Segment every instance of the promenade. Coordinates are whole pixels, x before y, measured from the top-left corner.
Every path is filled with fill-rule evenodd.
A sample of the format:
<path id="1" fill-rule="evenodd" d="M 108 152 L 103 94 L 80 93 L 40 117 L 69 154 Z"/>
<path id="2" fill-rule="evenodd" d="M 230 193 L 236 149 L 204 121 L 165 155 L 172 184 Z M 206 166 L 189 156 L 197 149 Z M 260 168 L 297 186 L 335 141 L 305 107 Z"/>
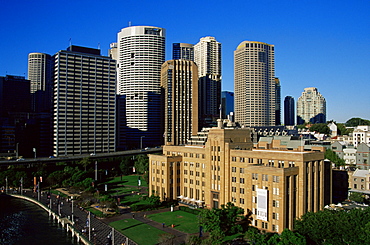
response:
<path id="1" fill-rule="evenodd" d="M 133 214 L 131 212 L 107 218 L 100 218 L 96 217 L 92 214 L 90 214 L 90 230 L 88 227 L 88 212 L 74 203 L 73 206 L 73 216 L 74 226 L 78 231 L 83 233 L 86 238 L 90 240 L 91 244 L 102 245 L 114 244 L 115 245 L 136 245 L 136 243 L 116 230 L 109 226 L 109 223 L 115 221 L 123 219 L 133 219 Z M 164 226 L 143 216 L 155 213 L 170 211 L 169 208 L 165 209 L 141 212 L 135 212 L 134 218 L 139 221 L 164 231 L 175 236 L 173 244 L 184 244 L 187 234 L 176 230 L 168 226 L 162 227 Z M 63 218 L 67 218 L 72 221 L 72 202 L 66 198 L 60 197 L 58 199 L 56 195 L 51 195 L 49 200 L 45 192 L 40 197 L 40 202 L 48 207 L 51 202 L 52 211 L 59 215 Z M 38 201 L 37 193 L 27 190 L 22 194 Z"/>

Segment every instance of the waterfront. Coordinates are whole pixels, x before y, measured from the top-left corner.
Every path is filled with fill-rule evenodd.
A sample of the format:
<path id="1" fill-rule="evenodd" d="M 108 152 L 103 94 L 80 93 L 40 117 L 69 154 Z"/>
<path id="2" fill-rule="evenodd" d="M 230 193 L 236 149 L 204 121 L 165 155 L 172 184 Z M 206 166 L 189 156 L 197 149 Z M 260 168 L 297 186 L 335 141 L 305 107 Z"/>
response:
<path id="1" fill-rule="evenodd" d="M 56 221 L 53 221 L 51 217 L 49 217 L 47 212 L 37 205 L 28 201 L 3 195 L 0 195 L 0 244 L 50 244 L 57 245 L 78 244 L 72 237 L 71 234 L 66 232 Z"/>

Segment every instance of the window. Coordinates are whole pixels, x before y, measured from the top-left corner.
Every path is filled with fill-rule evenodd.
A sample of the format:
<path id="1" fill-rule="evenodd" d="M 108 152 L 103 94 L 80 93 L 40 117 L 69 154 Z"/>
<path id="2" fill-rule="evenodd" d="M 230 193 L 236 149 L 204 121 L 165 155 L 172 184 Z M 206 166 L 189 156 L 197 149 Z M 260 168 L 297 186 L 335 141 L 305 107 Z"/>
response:
<path id="1" fill-rule="evenodd" d="M 273 213 L 272 215 L 272 219 L 279 220 L 279 213 Z"/>
<path id="2" fill-rule="evenodd" d="M 272 202 L 273 206 L 274 207 L 279 207 L 279 201 L 273 200 L 273 204 Z"/>
<path id="3" fill-rule="evenodd" d="M 279 188 L 273 188 L 273 194 L 275 195 L 279 195 Z"/>
<path id="4" fill-rule="evenodd" d="M 256 173 L 252 173 L 252 179 L 258 180 L 258 174 Z"/>
<path id="5" fill-rule="evenodd" d="M 248 158 L 248 163 L 253 163 L 253 158 Z"/>
<path id="6" fill-rule="evenodd" d="M 236 182 L 236 177 L 232 177 L 232 182 Z"/>
<path id="7" fill-rule="evenodd" d="M 236 172 L 236 167 L 232 167 L 232 172 Z"/>
<path id="8" fill-rule="evenodd" d="M 240 204 L 244 204 L 244 198 L 240 198 Z"/>
<path id="9" fill-rule="evenodd" d="M 196 180 L 196 185 L 199 185 L 200 183 L 200 181 L 198 180 Z"/>
<path id="10" fill-rule="evenodd" d="M 184 174 L 187 175 L 187 170 L 184 170 Z"/>
<path id="11" fill-rule="evenodd" d="M 244 184 L 245 179 L 244 178 L 240 178 L 240 183 Z"/>
<path id="12" fill-rule="evenodd" d="M 187 183 L 188 182 L 186 178 L 184 178 L 184 183 Z"/>
<path id="13" fill-rule="evenodd" d="M 232 192 L 236 192 L 236 187 L 232 187 Z"/>
<path id="14" fill-rule="evenodd" d="M 262 174 L 262 180 L 264 181 L 268 181 L 268 175 L 264 174 Z"/>
<path id="15" fill-rule="evenodd" d="M 240 193 L 243 194 L 244 194 L 244 188 L 240 188 Z"/>
<path id="16" fill-rule="evenodd" d="M 279 176 L 273 176 L 273 182 L 279 183 Z"/>
<path id="17" fill-rule="evenodd" d="M 240 173 L 244 173 L 244 168 L 240 168 Z"/>
<path id="18" fill-rule="evenodd" d="M 236 157 L 232 157 L 232 161 L 235 162 L 236 162 Z"/>
<path id="19" fill-rule="evenodd" d="M 245 158 L 241 157 L 240 158 L 240 162 L 245 162 Z"/>

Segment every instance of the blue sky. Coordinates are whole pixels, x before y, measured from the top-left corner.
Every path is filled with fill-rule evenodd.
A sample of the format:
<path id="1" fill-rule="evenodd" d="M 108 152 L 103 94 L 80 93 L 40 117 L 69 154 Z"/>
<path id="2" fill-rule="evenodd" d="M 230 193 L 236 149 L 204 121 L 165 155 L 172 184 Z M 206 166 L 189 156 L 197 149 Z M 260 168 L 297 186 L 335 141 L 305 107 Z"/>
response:
<path id="1" fill-rule="evenodd" d="M 119 30 L 128 26 L 129 22 L 133 25 L 151 25 L 165 28 L 167 33 L 166 40 L 166 60 L 171 59 L 172 42 L 197 43 L 202 36 L 214 36 L 222 45 L 222 90 L 233 91 L 233 52 L 241 41 L 245 40 L 260 41 L 275 45 L 275 75 L 280 78 L 282 89 L 282 101 L 288 94 L 297 100 L 305 87 L 317 87 L 320 93 L 327 99 L 327 120 L 334 120 L 338 122 L 344 122 L 353 117 L 370 118 L 370 0 L 337 1 L 331 0 L 309 0 L 221 1 L 217 0 L 205 1 L 114 0 L 108 1 L 83 0 L 67 1 L 33 0 L 0 0 L 0 76 L 9 75 L 20 75 L 27 76 L 27 55 L 31 52 L 42 52 L 53 54 L 68 47 L 71 37 L 72 44 L 96 48 L 100 45 L 103 55 L 107 55 L 109 44 L 115 41 Z"/>

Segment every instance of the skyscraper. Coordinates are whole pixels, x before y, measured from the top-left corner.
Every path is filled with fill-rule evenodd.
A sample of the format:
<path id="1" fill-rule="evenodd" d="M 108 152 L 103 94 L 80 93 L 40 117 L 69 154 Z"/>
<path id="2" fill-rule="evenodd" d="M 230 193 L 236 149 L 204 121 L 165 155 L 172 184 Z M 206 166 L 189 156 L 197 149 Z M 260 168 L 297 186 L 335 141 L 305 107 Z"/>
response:
<path id="1" fill-rule="evenodd" d="M 200 127 L 208 126 L 216 121 L 214 119 L 219 118 L 219 109 L 221 102 L 221 43 L 217 42 L 215 38 L 207 36 L 200 39 L 200 40 L 194 47 L 194 60 L 198 67 L 199 75 L 199 111 Z"/>
<path id="2" fill-rule="evenodd" d="M 192 44 L 182 43 L 173 43 L 173 52 L 172 59 L 175 60 L 183 59 L 188 60 L 194 61 L 194 47 Z"/>
<path id="3" fill-rule="evenodd" d="M 235 100 L 235 121 L 241 125 L 250 126 L 275 126 L 275 117 L 276 99 L 274 61 L 274 45 L 267 44 L 262 42 L 250 41 L 242 41 L 234 52 L 234 78 Z"/>
<path id="4" fill-rule="evenodd" d="M 284 100 L 284 122 L 285 126 L 290 126 L 295 125 L 295 108 L 294 98 L 291 96 L 286 96 Z"/>
<path id="5" fill-rule="evenodd" d="M 28 56 L 28 79 L 31 83 L 30 89 L 31 93 L 31 105 L 32 111 L 37 112 L 46 112 L 50 113 L 52 109 L 52 73 L 52 60 L 50 54 L 40 53 L 30 53 Z"/>
<path id="6" fill-rule="evenodd" d="M 58 156 L 63 155 L 77 155 L 91 153 L 99 153 L 115 151 L 115 107 L 116 85 L 116 61 L 106 56 L 100 56 L 100 50 L 76 46 L 71 46 L 66 50 L 60 51 L 53 56 L 54 64 L 54 154 Z"/>
<path id="7" fill-rule="evenodd" d="M 151 26 L 130 26 L 121 30 L 118 34 L 117 50 L 118 52 L 118 79 L 117 90 L 118 94 L 126 96 L 126 103 L 127 135 L 130 148 L 138 148 L 143 139 L 144 145 L 149 146 L 158 145 L 163 139 L 160 133 L 160 109 L 160 80 L 161 66 L 165 60 L 165 29 Z"/>
<path id="8" fill-rule="evenodd" d="M 221 102 L 222 118 L 225 119 L 226 119 L 228 115 L 230 115 L 231 112 L 234 112 L 234 93 L 229 91 L 222 91 L 221 94 Z"/>
<path id="9" fill-rule="evenodd" d="M 30 89 L 31 93 L 34 93 L 39 90 L 44 91 L 48 90 L 52 85 L 52 66 L 51 57 L 49 54 L 41 53 L 30 53 L 28 56 L 28 80 L 32 81 L 31 82 L 31 86 Z"/>
<path id="10" fill-rule="evenodd" d="M 197 134 L 198 130 L 198 71 L 197 66 L 193 61 L 187 60 L 171 60 L 166 62 L 162 65 L 161 86 L 163 88 L 164 114 L 164 130 L 165 144 L 180 145 L 184 145 L 191 136 Z"/>
<path id="11" fill-rule="evenodd" d="M 305 122 L 318 123 L 326 123 L 326 101 L 324 97 L 319 93 L 317 88 L 309 87 L 310 88 L 305 88 L 301 95 L 298 99 L 297 104 L 297 125 L 304 124 Z"/>
<path id="12" fill-rule="evenodd" d="M 275 125 L 277 126 L 281 125 L 281 87 L 279 78 L 276 77 L 275 80 Z"/>

